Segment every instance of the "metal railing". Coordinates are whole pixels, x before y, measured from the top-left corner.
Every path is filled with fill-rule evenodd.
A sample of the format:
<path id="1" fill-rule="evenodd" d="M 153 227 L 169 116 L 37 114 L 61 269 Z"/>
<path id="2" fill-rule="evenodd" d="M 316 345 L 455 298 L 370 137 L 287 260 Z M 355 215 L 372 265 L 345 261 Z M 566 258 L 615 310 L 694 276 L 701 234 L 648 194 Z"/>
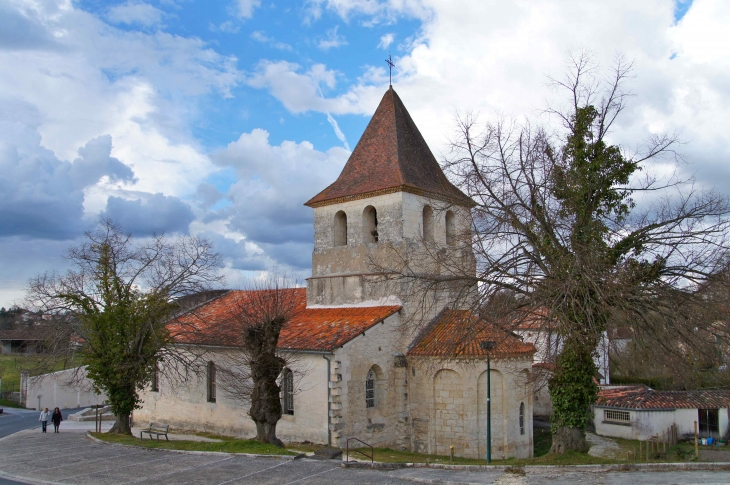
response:
<path id="1" fill-rule="evenodd" d="M 370 455 L 362 451 L 358 448 L 353 448 L 353 453 L 358 453 L 370 459 L 372 464 L 374 461 L 374 448 L 369 444 L 357 438 L 352 437 L 347 439 L 346 446 L 346 459 L 349 463 L 349 457 L 350 445 L 349 447 L 351 441 L 356 441 L 369 448 L 371 451 Z"/>

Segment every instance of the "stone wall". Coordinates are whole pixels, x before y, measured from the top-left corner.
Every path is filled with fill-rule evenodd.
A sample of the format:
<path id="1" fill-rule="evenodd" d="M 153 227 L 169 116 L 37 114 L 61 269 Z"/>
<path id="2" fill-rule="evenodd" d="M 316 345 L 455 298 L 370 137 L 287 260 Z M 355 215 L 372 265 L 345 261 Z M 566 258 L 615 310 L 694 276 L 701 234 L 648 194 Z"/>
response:
<path id="1" fill-rule="evenodd" d="M 205 379 L 193 377 L 189 382 L 173 386 L 160 376 L 159 391 L 153 392 L 147 388 L 142 394 L 144 404 L 142 408 L 134 412 L 134 421 L 139 424 L 157 421 L 169 424 L 174 428 L 208 432 L 251 439 L 256 433 L 254 424 L 248 415 L 249 403 L 230 398 L 219 383 L 215 403 L 207 402 L 206 385 Z M 294 356 L 295 389 L 294 402 L 294 415 L 284 415 L 277 425 L 277 436 L 286 442 L 310 441 L 321 444 L 327 444 L 327 361 L 319 354 L 299 354 Z M 211 361 L 221 360 L 221 353 L 228 350 L 211 350 L 210 357 Z"/>
<path id="2" fill-rule="evenodd" d="M 24 405 L 29 408 L 35 409 L 38 405 L 38 398 L 40 394 L 40 407 L 52 409 L 58 407 L 62 409 L 82 407 L 104 403 L 108 397 L 104 394 L 96 394 L 92 387 L 92 383 L 86 376 L 85 371 L 81 368 L 75 368 L 28 378 L 28 388 Z"/>
<path id="3" fill-rule="evenodd" d="M 485 362 L 473 360 L 469 361 L 451 362 L 420 358 L 410 360 L 409 384 L 412 449 L 416 452 L 446 454 L 453 445 L 458 456 L 481 458 L 486 455 L 486 377 Z M 531 457 L 533 453 L 532 412 L 532 395 L 529 377 L 531 359 L 509 359 L 492 362 L 491 387 L 491 411 L 492 458 L 497 459 L 515 457 L 520 458 Z M 520 403 L 524 403 L 524 416 L 522 430 L 519 425 L 519 415 Z"/>

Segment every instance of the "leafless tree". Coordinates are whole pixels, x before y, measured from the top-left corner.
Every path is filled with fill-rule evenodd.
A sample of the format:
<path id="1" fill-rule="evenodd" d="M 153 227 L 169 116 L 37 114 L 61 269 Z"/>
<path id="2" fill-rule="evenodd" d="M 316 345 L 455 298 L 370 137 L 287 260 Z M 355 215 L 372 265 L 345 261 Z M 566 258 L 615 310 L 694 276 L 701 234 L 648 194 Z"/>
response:
<path id="1" fill-rule="evenodd" d="M 136 242 L 110 220 L 102 220 L 94 231 L 86 232 L 86 242 L 69 250 L 66 256 L 72 267 L 65 275 L 50 273 L 39 275 L 30 280 L 26 299 L 29 305 L 46 313 L 58 315 L 53 333 L 49 333 L 41 365 L 51 370 L 61 360 L 82 364 L 97 390 L 106 392 L 117 421 L 110 432 L 130 434 L 129 415 L 139 404 L 139 391 L 147 385 L 156 371 L 158 360 L 173 364 L 159 367 L 170 382 L 187 379 L 190 369 L 198 368 L 195 354 L 174 345 L 175 337 L 167 326 L 169 318 L 179 311 L 182 297 L 205 290 L 223 281 L 219 271 L 221 260 L 207 240 L 191 236 L 181 236 L 172 241 L 163 235 Z M 176 333 L 195 332 L 195 328 L 178 328 Z M 77 378 L 85 373 L 78 371 Z"/>
<path id="2" fill-rule="evenodd" d="M 282 447 L 282 442 L 276 435 L 276 426 L 282 415 L 281 388 L 280 381 L 285 372 L 292 373 L 290 379 L 297 382 L 300 372 L 292 355 L 277 350 L 280 334 L 283 327 L 304 309 L 304 300 L 297 295 L 303 290 L 294 288 L 295 282 L 290 278 L 275 274 L 271 274 L 265 278 L 253 280 L 243 291 L 236 291 L 228 297 L 225 310 L 216 316 L 216 322 L 210 335 L 219 345 L 223 345 L 229 349 L 218 354 L 217 375 L 223 392 L 233 399 L 251 404 L 248 413 L 255 424 L 257 431 L 256 440 Z"/>
<path id="3" fill-rule="evenodd" d="M 596 391 L 593 358 L 601 335 L 622 315 L 653 339 L 654 345 L 669 350 L 676 349 L 675 340 L 691 347 L 695 328 L 707 328 L 715 320 L 704 320 L 696 310 L 709 301 L 697 292 L 698 287 L 719 269 L 728 251 L 728 199 L 712 191 L 697 189 L 691 179 L 653 175 L 653 162 L 678 162 L 676 135 L 652 136 L 634 152 L 610 144 L 609 135 L 630 94 L 623 88 L 633 68 L 620 57 L 606 78 L 592 63 L 589 55 L 581 54 L 571 57 L 566 79 L 552 81 L 553 85 L 569 95 L 565 108 L 550 108 L 544 113 L 560 125 L 552 131 L 528 121 L 520 123 L 503 119 L 483 124 L 471 113 L 458 120 L 457 131 L 444 167 L 460 189 L 474 201 L 472 227 L 460 234 L 447 249 L 425 243 L 410 251 L 394 250 L 390 270 L 431 299 L 439 293 L 465 287 L 454 304 L 466 307 L 498 325 L 511 329 L 537 318 L 557 334 L 556 365 L 550 388 L 555 412 L 553 419 L 553 452 L 586 448 L 583 432 Z M 464 263 L 459 247 L 473 249 L 476 256 L 476 271 Z M 426 257 L 439 271 L 424 271 Z"/>

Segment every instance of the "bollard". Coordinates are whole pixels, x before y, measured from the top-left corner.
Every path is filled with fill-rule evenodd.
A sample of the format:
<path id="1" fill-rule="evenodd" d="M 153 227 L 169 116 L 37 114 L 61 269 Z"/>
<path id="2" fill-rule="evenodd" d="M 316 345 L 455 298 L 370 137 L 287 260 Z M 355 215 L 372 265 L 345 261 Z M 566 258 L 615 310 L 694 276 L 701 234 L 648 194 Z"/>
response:
<path id="1" fill-rule="evenodd" d="M 454 464 L 453 463 L 454 457 L 454 447 L 452 444 L 450 447 L 450 463 Z"/>
<path id="2" fill-rule="evenodd" d="M 639 441 L 639 452 L 638 456 L 639 460 L 643 455 L 642 454 L 642 443 L 643 442 Z"/>
<path id="3" fill-rule="evenodd" d="M 699 454 L 699 450 L 698 433 L 698 428 L 697 421 L 694 421 L 694 426 L 695 450 L 695 454 L 698 458 Z"/>

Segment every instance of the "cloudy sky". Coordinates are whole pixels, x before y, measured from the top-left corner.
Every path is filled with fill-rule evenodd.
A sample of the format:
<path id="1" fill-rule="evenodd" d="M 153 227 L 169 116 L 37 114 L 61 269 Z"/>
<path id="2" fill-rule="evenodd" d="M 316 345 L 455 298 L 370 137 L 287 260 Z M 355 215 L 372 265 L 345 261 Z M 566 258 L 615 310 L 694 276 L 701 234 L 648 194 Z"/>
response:
<path id="1" fill-rule="evenodd" d="M 690 163 L 679 168 L 702 183 L 730 192 L 730 2 L 722 0 L 537 1 L 395 0 L 314 0 L 301 2 L 258 0 L 125 0 L 3 0 L 0 4 L 0 305 L 8 306 L 22 297 L 27 278 L 40 271 L 65 269 L 63 252 L 102 216 L 110 217 L 139 238 L 158 232 L 206 235 L 225 257 L 229 286 L 245 275 L 275 267 L 308 274 L 312 247 L 312 210 L 301 205 L 337 177 L 389 83 L 384 59 L 391 53 L 396 64 L 393 83 L 438 158 L 452 132 L 454 115 L 471 109 L 486 120 L 500 116 L 539 118 L 540 108 L 558 96 L 547 84 L 547 77 L 563 74 L 568 50 L 581 48 L 593 50 L 597 61 L 609 66 L 618 51 L 635 62 L 631 104 L 614 133 L 615 141 L 635 147 L 650 133 L 681 132 L 683 154 Z"/>

